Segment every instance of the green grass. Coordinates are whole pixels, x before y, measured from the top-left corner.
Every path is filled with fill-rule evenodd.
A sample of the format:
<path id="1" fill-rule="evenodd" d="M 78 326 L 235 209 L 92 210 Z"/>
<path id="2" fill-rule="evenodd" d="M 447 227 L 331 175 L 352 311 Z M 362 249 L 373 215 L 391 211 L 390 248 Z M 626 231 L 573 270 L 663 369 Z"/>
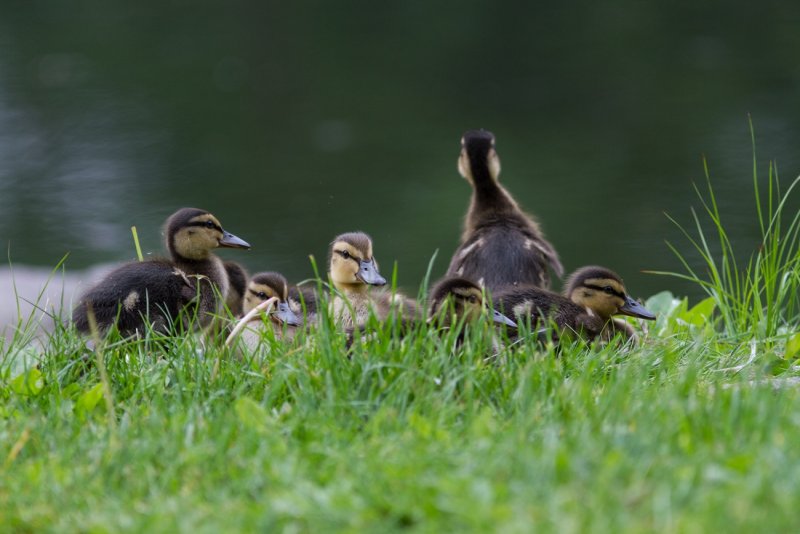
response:
<path id="1" fill-rule="evenodd" d="M 572 345 L 556 350 L 527 345 L 503 352 L 494 362 L 484 361 L 492 345 L 486 329 L 475 328 L 459 350 L 454 333 L 442 337 L 424 327 L 404 340 L 392 335 L 393 324 L 356 343 L 347 357 L 344 337 L 325 322 L 316 333 L 287 344 L 268 339 L 265 352 L 252 356 L 203 345 L 199 337 L 185 337 L 166 344 L 154 338 L 126 344 L 110 336 L 98 356 L 69 327 L 58 330 L 39 348 L 24 333 L 3 346 L 0 367 L 0 531 L 116 532 L 325 531 L 625 532 L 794 531 L 800 526 L 800 395 L 790 381 L 800 374 L 793 365 L 800 354 L 797 307 L 774 289 L 800 276 L 796 255 L 772 255 L 797 238 L 795 229 L 765 223 L 763 256 L 753 258 L 739 271 L 733 257 L 716 259 L 716 275 L 689 274 L 709 292 L 709 298 L 694 305 L 663 292 L 646 303 L 660 314 L 638 347 Z M 778 202 L 764 211 L 763 221 L 773 221 Z"/>

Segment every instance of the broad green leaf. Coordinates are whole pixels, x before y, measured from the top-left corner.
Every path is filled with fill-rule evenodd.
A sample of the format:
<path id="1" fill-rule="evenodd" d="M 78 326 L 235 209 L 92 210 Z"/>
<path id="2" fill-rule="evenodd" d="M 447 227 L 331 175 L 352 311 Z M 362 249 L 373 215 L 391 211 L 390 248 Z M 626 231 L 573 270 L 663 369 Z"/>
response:
<path id="1" fill-rule="evenodd" d="M 674 308 L 680 304 L 681 300 L 674 297 L 672 293 L 668 291 L 662 291 L 648 298 L 645 303 L 645 307 L 658 315 L 665 315 L 670 313 Z"/>
<path id="2" fill-rule="evenodd" d="M 787 360 L 793 358 L 800 357 L 800 333 L 797 333 L 789 339 L 786 344 L 785 352 L 784 356 Z"/>
<path id="3" fill-rule="evenodd" d="M 708 297 L 689 309 L 683 312 L 679 316 L 679 318 L 689 324 L 696 326 L 702 326 L 708 322 L 715 307 L 715 302 L 713 297 Z"/>
<path id="4" fill-rule="evenodd" d="M 19 395 L 37 395 L 42 391 L 44 384 L 41 372 L 37 369 L 33 368 L 19 375 L 12 380 L 10 385 L 13 391 Z"/>
<path id="5" fill-rule="evenodd" d="M 90 389 L 81 394 L 76 401 L 75 408 L 76 412 L 81 413 L 89 413 L 94 410 L 103 396 L 103 392 L 102 383 L 97 383 Z"/>

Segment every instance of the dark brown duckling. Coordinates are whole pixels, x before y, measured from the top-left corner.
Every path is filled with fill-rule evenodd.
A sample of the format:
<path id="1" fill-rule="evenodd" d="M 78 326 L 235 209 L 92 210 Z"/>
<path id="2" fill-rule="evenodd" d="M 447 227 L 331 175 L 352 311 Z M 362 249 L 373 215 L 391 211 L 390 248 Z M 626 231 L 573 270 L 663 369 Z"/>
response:
<path id="1" fill-rule="evenodd" d="M 243 310 L 246 320 L 249 313 L 259 305 L 270 299 L 276 299 L 276 304 L 272 306 L 268 316 L 269 321 L 264 321 L 261 315 L 257 315 L 247 323 L 247 327 L 241 331 L 241 338 L 244 345 L 253 351 L 262 343 L 264 330 L 270 328 L 278 338 L 286 337 L 290 339 L 294 337 L 294 329 L 303 324 L 302 313 L 298 316 L 291 308 L 289 298 L 289 286 L 284 276 L 276 272 L 262 272 L 252 276 L 248 284 L 244 300 Z"/>
<path id="2" fill-rule="evenodd" d="M 207 326 L 218 313 L 229 291 L 229 278 L 222 261 L 211 252 L 220 247 L 248 249 L 248 243 L 223 229 L 216 217 L 207 211 L 194 208 L 182 208 L 169 217 L 165 225 L 165 242 L 171 258 L 127 263 L 114 270 L 82 296 L 73 313 L 73 320 L 77 329 L 84 334 L 90 331 L 88 309 L 93 311 L 99 330 L 103 333 L 116 323 L 121 334 L 127 336 L 144 332 L 146 323 L 161 332 L 169 332 L 179 319 L 182 328 Z"/>
<path id="3" fill-rule="evenodd" d="M 446 278 L 436 284 L 430 292 L 428 318 L 428 323 L 434 323 L 442 327 L 450 327 L 453 323 L 463 319 L 467 324 L 477 320 L 486 312 L 489 307 L 484 298 L 484 291 L 476 283 L 464 278 Z M 516 327 L 516 323 L 495 309 L 490 309 L 490 316 L 495 323 Z"/>
<path id="4" fill-rule="evenodd" d="M 465 220 L 461 243 L 451 259 L 447 275 L 474 280 L 494 293 L 506 287 L 530 285 L 545 288 L 549 287 L 548 265 L 560 278 L 563 274 L 563 268 L 554 247 L 545 238 L 537 222 L 529 215 L 523 212 L 508 191 L 499 183 L 500 163 L 495 147 L 495 139 L 492 133 L 482 130 L 466 132 L 461 141 L 462 147 L 458 162 L 459 173 L 471 184 L 473 191 L 470 204 Z"/>
<path id="5" fill-rule="evenodd" d="M 558 328 L 557 336 L 580 337 L 587 340 L 609 341 L 617 332 L 626 338 L 636 338 L 633 329 L 626 323 L 611 317 L 618 314 L 653 320 L 657 317 L 637 301 L 628 295 L 622 279 L 614 272 L 604 267 L 588 266 L 576 270 L 568 280 L 563 295 L 532 286 L 509 288 L 495 294 L 494 303 L 497 308 L 517 318 L 518 322 L 530 320 L 532 329 L 546 329 L 548 321 L 552 321 Z"/>

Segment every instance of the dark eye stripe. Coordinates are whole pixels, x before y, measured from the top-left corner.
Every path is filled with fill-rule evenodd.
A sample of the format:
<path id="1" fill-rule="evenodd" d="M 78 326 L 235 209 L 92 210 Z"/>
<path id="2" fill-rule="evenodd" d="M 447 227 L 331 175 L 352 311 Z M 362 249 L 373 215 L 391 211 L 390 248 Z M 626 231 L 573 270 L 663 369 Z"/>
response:
<path id="1" fill-rule="evenodd" d="M 197 221 L 195 222 L 191 222 L 186 225 L 188 226 L 201 227 L 208 228 L 207 223 L 209 221 Z M 219 232 L 223 232 L 223 229 L 218 225 L 211 223 L 213 224 L 213 228 L 219 231 Z"/>
<path id="2" fill-rule="evenodd" d="M 355 262 L 359 263 L 363 260 L 351 254 L 347 251 L 337 250 L 334 251 L 344 258 L 343 259 L 357 261 Z"/>
<path id="3" fill-rule="evenodd" d="M 605 288 L 599 286 L 587 284 L 583 284 L 584 286 L 585 287 L 593 289 L 598 291 L 605 292 Z M 611 287 L 611 292 L 616 296 L 622 299 L 625 299 L 625 294 L 617 291 L 612 288 Z"/>

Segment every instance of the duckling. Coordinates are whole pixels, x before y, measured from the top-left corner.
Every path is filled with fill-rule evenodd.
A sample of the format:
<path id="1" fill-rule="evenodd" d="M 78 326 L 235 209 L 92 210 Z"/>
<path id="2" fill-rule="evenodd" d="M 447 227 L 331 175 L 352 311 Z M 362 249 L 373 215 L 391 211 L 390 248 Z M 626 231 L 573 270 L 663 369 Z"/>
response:
<path id="1" fill-rule="evenodd" d="M 423 321 L 441 330 L 446 330 L 458 324 L 462 321 L 466 324 L 473 324 L 483 316 L 488 307 L 484 299 L 484 294 L 480 286 L 469 280 L 461 278 L 445 278 L 436 284 L 430 292 L 427 321 L 417 315 L 403 316 L 399 318 L 399 333 L 404 336 L 415 330 Z M 496 310 L 490 310 L 490 316 L 494 322 L 516 328 L 516 323 Z M 356 327 L 347 329 L 348 337 L 348 346 L 352 345 L 356 330 L 365 334 L 365 327 Z M 463 330 L 459 335 L 458 343 L 463 342 Z"/>
<path id="2" fill-rule="evenodd" d="M 468 323 L 475 321 L 482 315 L 488 306 L 484 299 L 484 293 L 480 286 L 473 282 L 464 278 L 445 278 L 434 286 L 430 293 L 429 304 L 428 322 L 437 324 L 442 327 L 448 327 L 462 318 Z M 495 323 L 504 324 L 516 329 L 516 323 L 495 309 L 491 309 L 491 318 Z"/>
<path id="3" fill-rule="evenodd" d="M 331 244 L 329 255 L 329 274 L 332 284 L 338 292 L 331 298 L 331 310 L 338 323 L 345 328 L 361 325 L 367 320 L 374 301 L 369 292 L 370 286 L 385 286 L 386 280 L 379 274 L 377 262 L 373 256 L 372 239 L 364 232 L 351 232 L 337 236 Z"/>
<path id="4" fill-rule="evenodd" d="M 331 300 L 332 313 L 338 324 L 346 329 L 363 325 L 369 317 L 370 311 L 380 320 L 384 320 L 394 312 L 404 319 L 423 317 L 421 312 L 415 301 L 397 292 L 369 292 L 370 286 L 385 286 L 386 280 L 379 274 L 377 263 L 373 256 L 371 238 L 363 232 L 344 233 L 335 238 L 331 245 L 329 275 L 337 292 Z"/>
<path id="5" fill-rule="evenodd" d="M 223 265 L 227 274 L 229 282 L 229 288 L 226 300 L 226 305 L 228 309 L 234 317 L 238 317 L 242 315 L 243 311 L 243 303 L 248 282 L 248 274 L 245 268 L 240 264 L 234 261 L 225 261 Z"/>
<path id="6" fill-rule="evenodd" d="M 608 342 L 617 332 L 626 338 L 636 338 L 633 329 L 624 321 L 612 319 L 613 315 L 622 314 L 653 321 L 657 317 L 637 301 L 628 295 L 622 279 L 615 273 L 607 268 L 595 266 L 587 266 L 577 270 L 568 279 L 563 295 L 532 286 L 508 288 L 495 295 L 495 306 L 504 311 L 510 312 L 519 319 L 529 317 L 533 327 L 543 327 L 548 320 L 553 321 L 564 335 L 576 334 L 590 341 L 596 339 Z"/>
<path id="7" fill-rule="evenodd" d="M 79 332 L 89 333 L 89 309 L 93 311 L 99 330 L 106 331 L 115 323 L 121 334 L 127 336 L 143 332 L 147 323 L 159 331 L 168 332 L 172 323 L 180 317 L 185 328 L 196 314 L 196 326 L 206 327 L 218 312 L 229 291 L 229 279 L 222 261 L 211 252 L 218 247 L 249 249 L 248 243 L 223 229 L 217 218 L 208 211 L 194 208 L 182 208 L 168 218 L 165 225 L 165 242 L 171 258 L 127 263 L 114 270 L 81 297 L 71 316 Z"/>
<path id="8" fill-rule="evenodd" d="M 500 162 L 495 147 L 495 139 L 492 133 L 482 130 L 466 132 L 461 141 L 461 151 L 458 161 L 458 171 L 471 184 L 473 191 L 469 208 L 465 218 L 461 242 L 453 256 L 447 272 L 447 276 L 459 276 L 477 281 L 493 293 L 507 286 L 531 285 L 544 288 L 549 288 L 548 264 L 560 279 L 563 274 L 563 268 L 554 247 L 545 238 L 536 221 L 521 210 L 515 200 L 499 182 Z"/>
<path id="9" fill-rule="evenodd" d="M 252 276 L 248 284 L 244 300 L 243 309 L 246 319 L 256 307 L 270 299 L 276 299 L 277 303 L 269 314 L 269 318 L 274 325 L 287 325 L 287 327 L 297 327 L 303 324 L 302 320 L 291 308 L 289 300 L 289 286 L 284 276 L 276 272 L 262 272 Z M 252 350 L 258 346 L 261 340 L 263 330 L 267 325 L 258 315 L 247 321 L 247 327 L 242 331 L 241 338 L 244 344 Z M 288 328 L 286 332 L 289 338 L 293 337 L 294 331 Z M 275 332 L 278 337 L 283 337 L 282 331 L 276 329 Z"/>

